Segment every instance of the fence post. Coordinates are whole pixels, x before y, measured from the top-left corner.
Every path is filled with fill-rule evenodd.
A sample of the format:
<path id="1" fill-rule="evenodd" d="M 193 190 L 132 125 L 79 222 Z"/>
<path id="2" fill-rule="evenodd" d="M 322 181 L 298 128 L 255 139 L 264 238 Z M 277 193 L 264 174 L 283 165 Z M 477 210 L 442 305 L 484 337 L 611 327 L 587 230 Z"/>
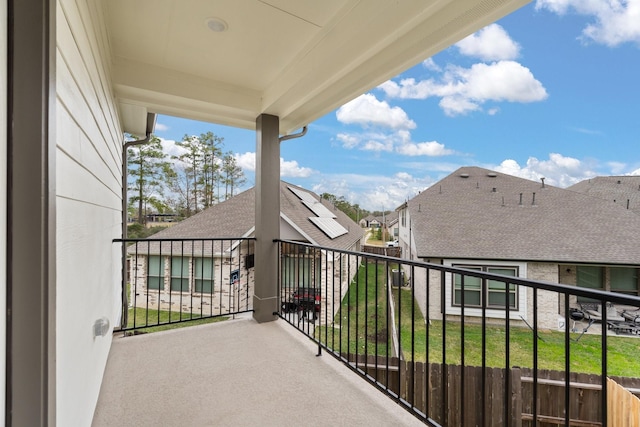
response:
<path id="1" fill-rule="evenodd" d="M 513 368 L 511 372 L 511 402 L 505 402 L 505 404 L 511 404 L 511 420 L 510 425 L 517 427 L 522 427 L 522 408 L 523 404 L 522 397 L 521 368 Z"/>

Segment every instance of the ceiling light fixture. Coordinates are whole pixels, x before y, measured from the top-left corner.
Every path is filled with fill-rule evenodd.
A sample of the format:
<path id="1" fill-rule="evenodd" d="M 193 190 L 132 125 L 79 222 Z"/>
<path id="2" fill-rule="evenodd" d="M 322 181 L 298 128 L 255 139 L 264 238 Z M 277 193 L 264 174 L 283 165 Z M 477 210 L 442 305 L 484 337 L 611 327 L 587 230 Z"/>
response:
<path id="1" fill-rule="evenodd" d="M 216 17 L 206 18 L 205 22 L 207 26 L 211 31 L 216 32 L 223 32 L 227 30 L 228 28 L 228 24 L 223 20 L 219 18 Z"/>

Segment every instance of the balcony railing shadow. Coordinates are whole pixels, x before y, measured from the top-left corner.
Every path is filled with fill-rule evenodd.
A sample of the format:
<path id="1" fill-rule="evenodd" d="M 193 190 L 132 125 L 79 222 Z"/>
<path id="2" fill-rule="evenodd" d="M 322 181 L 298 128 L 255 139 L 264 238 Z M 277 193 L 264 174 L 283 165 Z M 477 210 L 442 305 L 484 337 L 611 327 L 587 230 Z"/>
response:
<path id="1" fill-rule="evenodd" d="M 633 356 L 625 353 L 637 345 L 627 343 L 640 335 L 639 297 L 518 278 L 517 268 L 505 267 L 486 270 L 474 266 L 459 268 L 341 250 L 288 241 L 279 241 L 279 317 L 299 332 L 315 346 L 317 354 L 328 354 L 367 381 L 417 420 L 429 425 L 502 425 L 529 426 L 551 423 L 558 425 L 606 425 L 612 407 L 606 380 L 610 377 L 635 393 L 640 393 L 640 379 L 620 368 L 619 359 Z M 236 316 L 250 311 L 253 292 L 253 239 L 211 239 L 203 241 L 131 242 L 128 251 L 131 260 L 128 285 L 122 286 L 128 298 L 127 314 L 140 308 L 153 314 L 135 326 L 130 322 L 122 329 L 133 330 L 150 327 L 160 316 L 149 310 L 167 309 L 179 315 L 169 313 L 170 322 L 206 317 Z M 231 337 L 219 336 L 219 341 L 206 343 L 218 349 L 210 363 L 229 357 L 241 360 L 226 344 Z M 307 357 L 287 352 L 282 361 L 282 385 L 295 381 L 296 374 L 286 367 Z M 235 351 L 252 353 L 253 363 L 258 363 L 271 348 L 256 344 L 254 348 L 246 347 Z M 310 386 L 309 399 L 302 404 L 305 408 L 321 404 L 315 386 Z M 228 385 L 248 381 L 253 374 L 239 370 Z M 598 318 L 581 308 L 586 302 L 601 307 Z M 283 414 L 295 409 L 283 402 Z M 269 327 L 254 324 L 255 331 Z M 310 384 L 316 381 L 314 374 L 307 378 Z"/>

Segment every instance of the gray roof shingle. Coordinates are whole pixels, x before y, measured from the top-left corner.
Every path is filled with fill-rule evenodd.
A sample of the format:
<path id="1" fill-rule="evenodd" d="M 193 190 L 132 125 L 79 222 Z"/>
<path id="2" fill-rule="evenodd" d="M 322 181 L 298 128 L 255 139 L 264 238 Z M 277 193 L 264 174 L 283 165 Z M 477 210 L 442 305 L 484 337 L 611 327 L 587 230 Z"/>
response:
<path id="1" fill-rule="evenodd" d="M 582 181 L 567 188 L 567 189 L 597 197 L 611 201 L 640 214 L 640 176 L 600 176 Z"/>
<path id="2" fill-rule="evenodd" d="M 353 245 L 361 239 L 364 233 L 361 227 L 353 221 L 344 213 L 325 200 L 320 199 L 316 194 L 300 187 L 281 181 L 280 188 L 280 194 L 281 212 L 317 245 L 330 247 L 338 249 L 351 249 Z M 255 189 L 251 188 L 225 201 L 210 207 L 189 218 L 184 220 L 173 226 L 155 234 L 150 238 L 226 238 L 248 236 L 255 224 Z M 336 216 L 335 220 L 349 232 L 344 235 L 331 239 L 308 219 L 316 215 L 287 187 L 291 187 L 308 194 L 321 203 Z"/>
<path id="3" fill-rule="evenodd" d="M 640 220 L 636 214 L 615 203 L 572 191 L 500 173 L 477 167 L 462 167 L 408 202 L 418 257 L 424 258 L 451 258 L 540 261 L 640 265 L 640 249 L 637 244 L 637 238 L 640 234 Z"/>

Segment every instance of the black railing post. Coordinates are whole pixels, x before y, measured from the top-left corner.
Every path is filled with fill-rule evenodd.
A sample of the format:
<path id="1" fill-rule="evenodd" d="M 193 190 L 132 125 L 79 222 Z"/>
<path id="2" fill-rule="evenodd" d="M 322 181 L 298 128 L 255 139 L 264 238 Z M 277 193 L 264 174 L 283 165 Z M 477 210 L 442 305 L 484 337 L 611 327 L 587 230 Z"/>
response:
<path id="1" fill-rule="evenodd" d="M 601 393 L 601 405 L 602 409 L 601 420 L 603 427 L 607 427 L 608 417 L 608 396 L 607 391 L 608 381 L 607 374 L 608 370 L 607 363 L 607 338 L 608 322 L 607 317 L 608 305 L 608 301 L 604 300 L 601 300 L 602 314 L 601 348 L 601 384 L 602 388 Z"/>
<path id="2" fill-rule="evenodd" d="M 565 411 L 565 425 L 570 426 L 570 377 L 571 373 L 570 366 L 571 353 L 570 348 L 570 339 L 569 328 L 565 326 L 565 393 L 564 397 Z M 564 308 L 565 314 L 565 323 L 569 322 L 568 321 L 569 305 L 569 295 L 565 294 Z"/>
<path id="3" fill-rule="evenodd" d="M 460 376 L 460 391 L 459 395 L 460 403 L 460 422 L 463 427 L 465 424 L 465 401 L 464 397 L 465 383 L 465 283 L 466 275 L 461 275 L 460 279 L 461 287 L 461 300 L 460 302 L 461 306 L 460 327 L 461 353 Z M 485 294 L 481 295 L 481 300 L 482 300 Z"/>
<path id="4" fill-rule="evenodd" d="M 444 271 L 441 271 L 441 282 L 440 291 L 441 299 L 442 321 L 442 377 L 441 381 L 442 387 L 441 386 L 442 399 L 442 413 L 441 424 L 448 425 L 448 415 L 449 411 L 448 404 L 448 368 L 446 358 L 447 354 L 446 349 L 446 326 L 447 322 L 446 315 L 446 279 L 445 275 L 448 274 Z M 455 278 L 451 272 L 452 285 L 454 282 Z"/>
<path id="5" fill-rule="evenodd" d="M 533 387 L 532 394 L 533 398 L 532 405 L 532 409 L 533 423 L 532 427 L 536 427 L 538 424 L 538 401 L 537 403 L 538 395 L 538 296 L 538 289 L 533 287 L 533 365 Z M 568 322 L 565 320 L 565 329 L 568 329 Z"/>

